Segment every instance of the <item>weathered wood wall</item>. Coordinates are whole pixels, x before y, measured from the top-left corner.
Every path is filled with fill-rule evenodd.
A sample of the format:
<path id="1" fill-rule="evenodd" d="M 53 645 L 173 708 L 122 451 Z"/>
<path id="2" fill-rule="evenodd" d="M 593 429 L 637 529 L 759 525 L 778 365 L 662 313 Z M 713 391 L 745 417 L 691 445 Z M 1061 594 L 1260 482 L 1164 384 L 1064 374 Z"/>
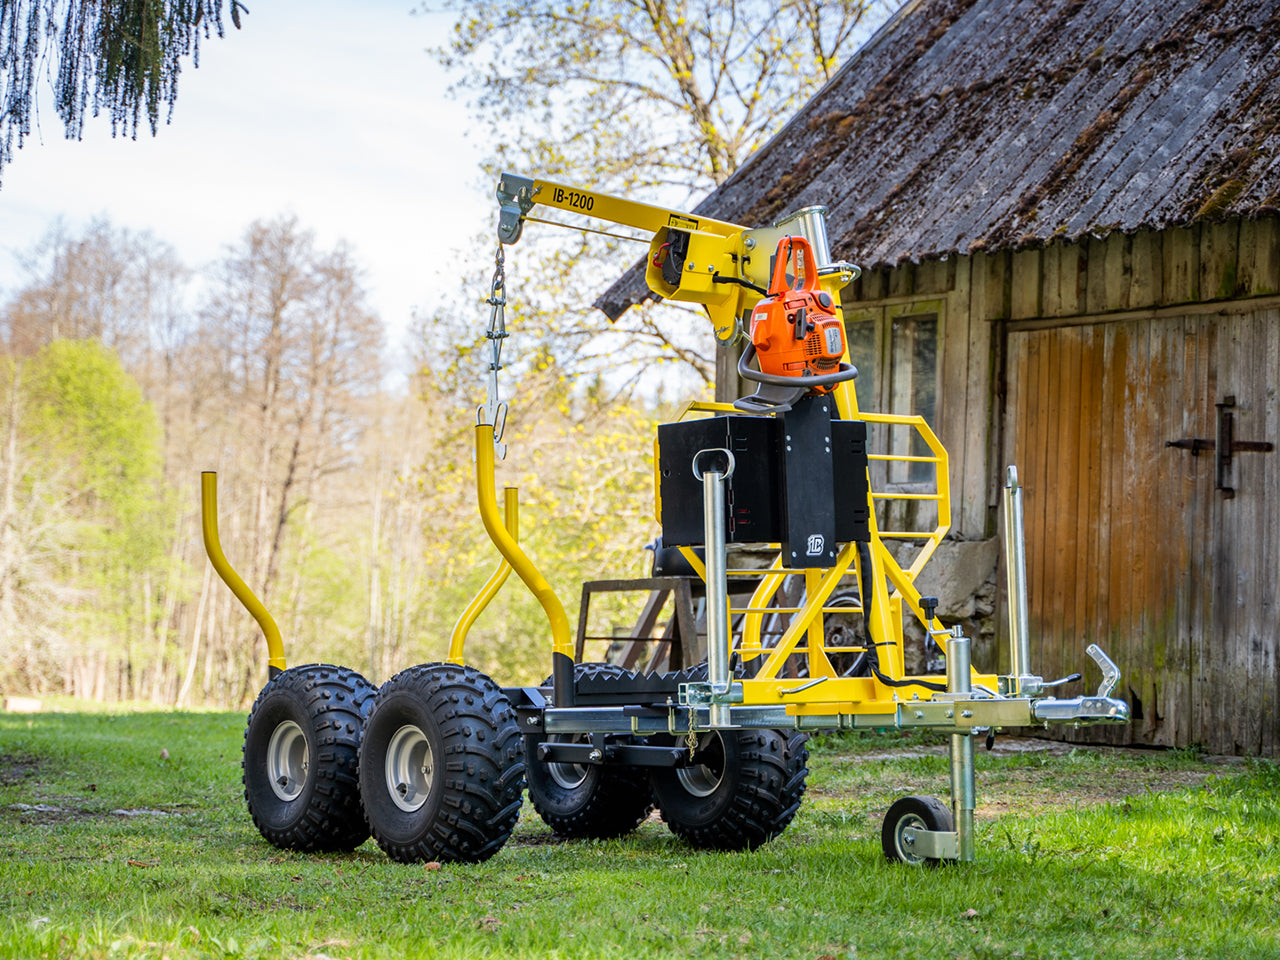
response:
<path id="1" fill-rule="evenodd" d="M 1197 455 L 1168 441 L 1216 437 L 1217 403 L 1231 395 L 1236 439 L 1274 438 L 1279 411 L 1274 387 L 1280 355 L 1280 310 L 1273 308 L 1226 316 L 1194 315 L 1010 332 L 1007 448 L 1025 483 L 1029 581 L 1037 670 L 1058 677 L 1079 668 L 1088 642 L 1099 642 L 1120 665 L 1135 721 L 1118 740 L 1172 745 L 1199 743 L 1217 752 L 1273 755 L 1278 751 L 1276 647 L 1280 631 L 1280 607 L 1273 600 L 1280 529 L 1280 471 L 1276 453 L 1236 452 L 1224 479 L 1234 496 L 1215 490 L 1215 456 L 1211 449 Z"/>
<path id="2" fill-rule="evenodd" d="M 1279 602 L 1274 597 L 1280 566 L 1280 452 L 1236 454 L 1227 481 L 1238 491 L 1230 500 L 1214 488 L 1214 455 L 1165 446 L 1166 440 L 1215 437 L 1217 404 L 1232 396 L 1236 440 L 1280 441 L 1280 219 L 1266 218 L 1052 244 L 1041 249 L 997 252 L 867 273 L 846 298 L 848 316 L 912 310 L 917 303 L 942 299 L 937 430 L 952 454 L 951 477 L 958 536 L 976 539 L 996 533 L 1004 463 L 1017 463 L 1025 487 L 1034 667 L 1048 677 L 1080 669 L 1088 642 L 1099 642 L 1121 666 L 1135 724 L 1110 734 L 1112 740 L 1183 746 L 1196 742 L 1221 752 L 1280 756 Z M 1087 683 L 1097 684 L 1097 670 L 1088 662 Z"/>

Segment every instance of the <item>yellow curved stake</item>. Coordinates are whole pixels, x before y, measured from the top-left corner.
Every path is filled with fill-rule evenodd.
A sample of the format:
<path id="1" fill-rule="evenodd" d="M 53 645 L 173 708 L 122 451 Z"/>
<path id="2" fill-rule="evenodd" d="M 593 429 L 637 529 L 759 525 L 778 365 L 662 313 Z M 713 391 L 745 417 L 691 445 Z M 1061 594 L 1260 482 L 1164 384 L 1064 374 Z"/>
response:
<path id="1" fill-rule="evenodd" d="M 283 671 L 286 665 L 280 632 L 274 619 L 228 562 L 221 548 L 218 532 L 217 509 L 217 485 L 216 472 L 204 471 L 201 476 L 202 514 L 202 531 L 207 554 L 215 570 L 237 598 L 259 624 L 266 638 L 268 653 L 268 667 Z"/>
<path id="2" fill-rule="evenodd" d="M 476 476 L 479 511 L 488 535 L 500 552 L 541 604 L 551 627 L 554 653 L 563 654 L 572 663 L 574 649 L 564 608 L 548 583 L 504 526 L 498 510 L 494 474 L 495 463 L 493 425 L 480 423 L 476 427 Z"/>
<path id="3" fill-rule="evenodd" d="M 448 661 L 461 666 L 464 661 L 463 652 L 466 638 L 475 621 L 500 590 L 512 570 L 511 566 L 504 556 L 488 579 L 465 609 L 456 624 L 452 633 Z M 518 490 L 508 486 L 504 491 L 504 508 L 503 513 L 504 527 L 514 541 L 518 543 Z"/>

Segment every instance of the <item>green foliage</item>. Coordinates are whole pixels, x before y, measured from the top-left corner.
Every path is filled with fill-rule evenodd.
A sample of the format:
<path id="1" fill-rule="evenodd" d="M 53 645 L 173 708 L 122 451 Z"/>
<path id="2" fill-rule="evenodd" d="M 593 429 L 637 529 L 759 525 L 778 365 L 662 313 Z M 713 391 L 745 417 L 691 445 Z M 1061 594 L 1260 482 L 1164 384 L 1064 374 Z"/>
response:
<path id="1" fill-rule="evenodd" d="M 360 665 L 366 663 L 367 587 L 363 565 L 353 565 L 347 551 L 326 547 L 309 550 L 300 561 L 299 578 L 305 586 L 305 612 L 295 609 L 294 629 L 290 631 L 291 663 L 326 662 Z"/>
<path id="2" fill-rule="evenodd" d="M 77 485 L 92 491 L 96 499 L 109 503 L 127 523 L 134 520 L 151 504 L 151 486 L 158 480 L 160 467 L 159 426 L 154 410 L 144 397 L 138 383 L 124 369 L 117 355 L 95 340 L 57 340 L 43 348 L 30 364 L 31 392 L 26 420 L 27 431 L 42 446 L 45 456 L 71 465 Z"/>
<path id="3" fill-rule="evenodd" d="M 500 500 L 505 486 L 519 489 L 520 544 L 560 598 L 572 625 L 577 613 L 580 583 L 585 580 L 646 575 L 651 555 L 642 548 L 655 536 L 652 445 L 659 413 L 640 404 L 580 392 L 556 365 L 543 361 L 517 383 L 509 384 L 513 405 L 505 436 L 510 451 L 496 472 Z M 423 470 L 422 489 L 427 501 L 427 555 L 433 558 L 433 588 L 424 608 L 418 650 L 423 659 L 443 659 L 457 618 L 500 559 L 483 529 L 477 511 L 472 456 L 474 442 L 472 404 L 439 394 L 428 401 L 453 426 Z M 514 574 L 472 629 L 467 646 L 467 660 L 504 682 L 537 682 L 550 673 L 550 630 L 541 606 Z M 618 609 L 614 619 L 625 619 L 629 613 Z"/>
<path id="4" fill-rule="evenodd" d="M 162 560 L 166 522 L 161 483 L 160 428 L 154 410 L 144 397 L 138 384 L 123 368 L 116 354 L 95 341 L 59 341 L 47 345 L 30 363 L 31 394 L 23 429 L 49 473 L 57 463 L 66 466 L 66 495 L 77 502 L 76 512 L 81 524 L 78 548 L 86 561 L 80 568 L 96 585 L 94 607 L 115 610 L 127 618 L 132 601 L 137 600 L 131 581 Z"/>
<path id="5" fill-rule="evenodd" d="M 9 398 L 2 424 L 9 437 L 0 487 L 5 533 L 0 539 L 0 628 L 10 635 L 22 629 L 24 650 L 20 657 L 6 657 L 0 682 L 38 689 L 43 684 L 42 663 L 70 654 L 66 641 L 75 634 L 92 638 L 85 647 L 100 649 L 126 637 L 139 625 L 144 604 L 140 582 L 163 562 L 166 503 L 161 485 L 160 428 L 154 411 L 114 352 L 93 341 L 56 340 L 27 360 L 10 359 L 6 366 Z"/>
<path id="6" fill-rule="evenodd" d="M 0 424 L 12 442 L 0 445 L 0 634 L 22 641 L 0 645 L 0 685 L 40 693 L 58 686 L 88 698 L 234 703 L 250 695 L 262 660 L 259 630 L 208 570 L 199 539 L 199 468 L 218 465 L 223 548 L 277 617 L 291 643 L 289 658 L 334 651 L 357 663 L 363 653 L 367 611 L 368 491 L 354 468 L 376 465 L 385 453 L 363 441 L 381 401 L 383 324 L 368 308 L 353 255 L 344 245 L 325 251 L 292 219 L 252 224 L 223 260 L 207 271 L 197 312 L 184 285 L 190 274 L 160 242 L 95 221 L 81 238 L 54 231 L 29 260 L 31 282 L 0 308 L 6 367 L 0 379 Z"/>

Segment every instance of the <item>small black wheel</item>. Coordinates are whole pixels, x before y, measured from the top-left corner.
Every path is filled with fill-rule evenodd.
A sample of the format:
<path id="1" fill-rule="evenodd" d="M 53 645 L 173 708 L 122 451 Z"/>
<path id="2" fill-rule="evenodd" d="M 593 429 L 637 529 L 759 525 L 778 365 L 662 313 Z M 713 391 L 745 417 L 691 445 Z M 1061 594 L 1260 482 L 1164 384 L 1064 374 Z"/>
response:
<path id="1" fill-rule="evenodd" d="M 378 692 L 361 742 L 359 775 L 361 799 L 371 833 L 388 856 L 399 861 L 480 862 L 494 855 L 506 843 L 518 819 L 524 783 L 523 751 L 516 715 L 506 695 L 491 679 L 473 668 L 448 664 L 426 664 L 407 669 L 390 679 Z"/>
<path id="2" fill-rule="evenodd" d="M 938 866 L 942 861 L 936 858 L 923 857 L 913 851 L 909 839 L 904 834 L 908 828 L 948 832 L 955 831 L 952 810 L 938 798 L 927 796 L 911 796 L 898 799 L 889 809 L 884 820 L 882 830 L 882 847 L 887 859 L 914 865 Z"/>
<path id="3" fill-rule="evenodd" d="M 539 816 L 557 835 L 569 838 L 608 839 L 622 836 L 636 829 L 654 807 L 647 772 L 631 766 L 583 764 L 539 761 L 536 755 L 537 744 L 544 742 L 589 742 L 589 734 L 576 735 L 526 735 L 525 740 L 525 772 L 530 799 Z M 577 664 L 575 668 L 575 679 L 625 675 L 626 671 L 614 664 Z"/>
<path id="4" fill-rule="evenodd" d="M 807 755 L 804 736 L 790 738 L 778 730 L 727 730 L 702 733 L 692 765 L 657 770 L 650 779 L 663 820 L 675 835 L 698 848 L 722 850 L 754 849 L 781 833 L 796 815 L 804 789 Z"/>
<path id="5" fill-rule="evenodd" d="M 369 832 L 360 809 L 357 764 L 360 739 L 377 688 L 353 670 L 326 664 L 313 664 L 286 669 L 264 685 L 250 713 L 243 743 L 242 780 L 251 817 L 263 837 L 278 848 L 306 851 L 344 851 L 354 849 L 368 838 Z"/>

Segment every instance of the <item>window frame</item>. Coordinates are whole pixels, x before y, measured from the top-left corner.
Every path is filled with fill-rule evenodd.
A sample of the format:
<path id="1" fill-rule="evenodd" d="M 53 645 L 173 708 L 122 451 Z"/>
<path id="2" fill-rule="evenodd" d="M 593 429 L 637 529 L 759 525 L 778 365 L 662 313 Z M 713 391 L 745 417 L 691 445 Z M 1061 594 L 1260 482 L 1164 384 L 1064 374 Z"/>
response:
<path id="1" fill-rule="evenodd" d="M 854 303 L 842 308 L 847 342 L 853 343 L 850 325 L 869 322 L 874 324 L 870 406 L 868 411 L 912 414 L 921 412 L 910 408 L 910 397 L 894 396 L 902 384 L 894 384 L 893 367 L 893 330 L 895 322 L 915 318 L 933 318 L 936 323 L 936 342 L 933 385 L 934 407 L 932 419 L 926 418 L 933 430 L 938 433 L 945 402 L 942 386 L 947 317 L 947 297 L 932 296 L 907 298 L 889 303 Z M 925 487 L 932 487 L 932 481 L 909 480 L 901 476 L 896 468 L 907 468 L 908 464 L 894 464 L 894 476 L 872 477 L 874 485 L 877 481 L 887 489 L 909 492 Z M 890 452 L 887 431 L 873 427 L 869 437 L 869 452 L 883 454 Z M 859 365 L 859 379 L 866 375 Z M 859 397 L 859 409 L 863 409 L 863 398 Z M 896 436 L 893 445 L 899 445 Z"/>

